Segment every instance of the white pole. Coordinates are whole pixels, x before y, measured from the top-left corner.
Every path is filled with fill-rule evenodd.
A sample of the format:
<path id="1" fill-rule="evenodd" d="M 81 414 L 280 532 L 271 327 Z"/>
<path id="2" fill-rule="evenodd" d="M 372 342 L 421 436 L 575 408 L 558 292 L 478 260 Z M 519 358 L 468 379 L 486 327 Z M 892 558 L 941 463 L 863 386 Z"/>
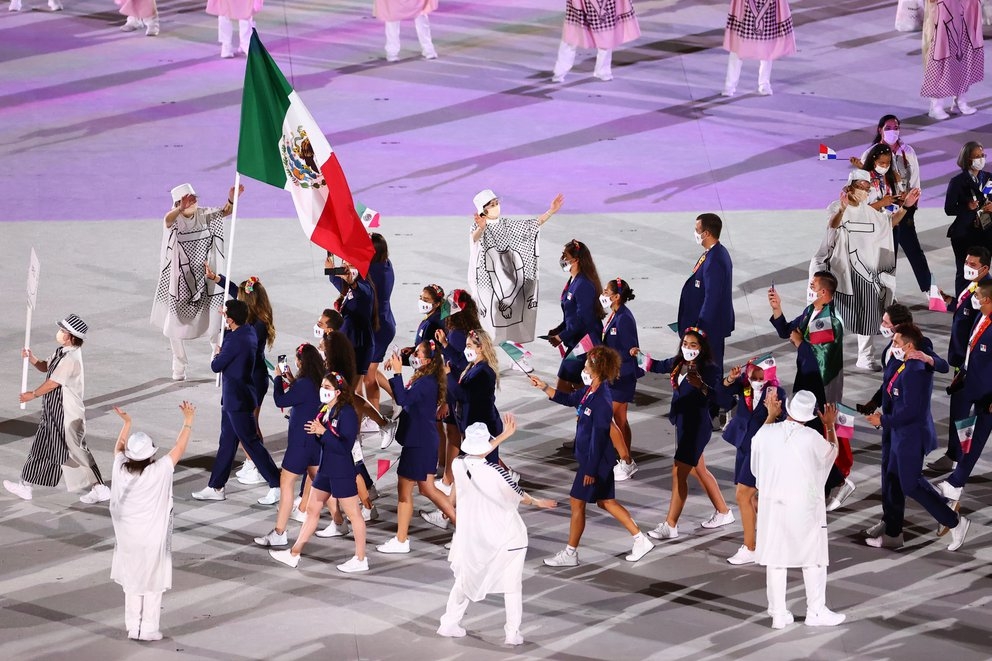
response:
<path id="1" fill-rule="evenodd" d="M 30 348 L 30 340 L 32 321 L 32 315 L 33 311 L 31 305 L 27 305 L 26 326 L 24 345 L 25 349 Z M 23 359 L 21 387 L 20 393 L 27 392 L 27 381 L 29 362 L 29 358 L 25 356 Z M 19 408 L 26 410 L 26 403 L 21 403 Z"/>
<path id="2" fill-rule="evenodd" d="M 236 227 L 238 208 L 240 185 L 240 173 L 236 172 L 232 210 L 232 218 L 230 236 L 229 241 L 225 239 L 226 264 L 225 273 L 225 284 L 223 296 L 222 310 L 229 296 L 229 289 L 231 281 L 231 267 L 233 260 L 233 249 Z M 225 324 L 221 324 L 220 341 L 222 343 L 225 329 Z M 221 373 L 218 373 L 216 379 L 216 386 L 219 387 L 221 382 Z"/>
<path id="3" fill-rule="evenodd" d="M 27 299 L 26 328 L 25 332 L 24 349 L 29 349 L 33 310 L 36 304 L 37 294 L 40 278 L 40 263 L 37 257 L 35 250 L 31 249 L 26 289 Z M 27 378 L 29 359 L 26 355 L 23 359 L 22 374 L 21 393 L 26 392 L 27 388 Z M 21 403 L 19 407 L 23 410 L 26 409 L 26 403 Z"/>

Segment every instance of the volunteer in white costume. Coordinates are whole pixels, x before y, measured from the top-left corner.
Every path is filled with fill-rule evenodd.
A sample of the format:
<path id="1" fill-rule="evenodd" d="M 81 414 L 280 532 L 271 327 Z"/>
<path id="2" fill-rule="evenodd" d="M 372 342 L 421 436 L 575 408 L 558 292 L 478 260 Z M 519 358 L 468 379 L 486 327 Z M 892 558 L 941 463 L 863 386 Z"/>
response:
<path id="1" fill-rule="evenodd" d="M 845 617 L 826 608 L 825 594 L 828 557 L 825 499 L 823 485 L 837 454 L 836 407 L 827 403 L 823 414 L 816 412 L 816 399 L 812 392 L 802 390 L 795 393 L 786 406 L 788 416 L 784 422 L 774 423 L 783 406 L 774 389 L 766 393 L 767 421 L 752 439 L 751 470 L 755 476 L 759 499 L 757 526 L 756 562 L 766 567 L 768 613 L 772 618 L 772 628 L 781 629 L 795 621 L 786 604 L 787 567 L 802 567 L 806 593 L 807 611 L 806 626 L 835 626 L 844 621 Z M 804 424 L 818 416 L 825 430 L 826 438 Z"/>

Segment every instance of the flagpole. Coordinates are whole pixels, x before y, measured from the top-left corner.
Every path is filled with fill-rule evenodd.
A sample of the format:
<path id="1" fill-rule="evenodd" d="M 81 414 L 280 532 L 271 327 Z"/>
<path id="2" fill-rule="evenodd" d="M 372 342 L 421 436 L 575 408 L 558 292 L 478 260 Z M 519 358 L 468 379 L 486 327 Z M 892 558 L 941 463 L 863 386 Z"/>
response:
<path id="1" fill-rule="evenodd" d="M 234 194 L 232 202 L 232 217 L 230 237 L 225 246 L 226 257 L 225 278 L 225 287 L 223 288 L 222 311 L 224 305 L 228 299 L 231 280 L 231 267 L 233 260 L 233 250 L 236 227 L 240 189 L 240 172 L 236 172 L 234 190 Z M 223 340 L 224 333 L 226 326 L 222 322 L 219 340 L 219 345 Z M 219 387 L 221 382 L 221 373 L 217 373 L 215 386 Z"/>
<path id="2" fill-rule="evenodd" d="M 32 321 L 32 307 L 29 303 L 27 307 L 26 320 L 26 325 L 24 346 L 25 350 L 30 348 L 30 341 Z M 21 387 L 21 393 L 27 392 L 27 383 L 29 360 L 28 356 L 24 356 L 23 361 Z M 21 410 L 26 410 L 26 403 L 20 403 Z"/>

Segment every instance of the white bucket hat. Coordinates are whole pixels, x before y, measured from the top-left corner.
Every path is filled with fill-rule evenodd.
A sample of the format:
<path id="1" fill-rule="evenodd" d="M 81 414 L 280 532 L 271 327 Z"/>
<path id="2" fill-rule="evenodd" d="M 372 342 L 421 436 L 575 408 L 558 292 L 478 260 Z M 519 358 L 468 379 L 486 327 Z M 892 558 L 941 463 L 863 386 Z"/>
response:
<path id="1" fill-rule="evenodd" d="M 474 204 L 477 210 L 477 213 L 482 214 L 482 213 L 486 204 L 498 197 L 494 191 L 490 189 L 485 189 L 477 194 L 473 199 Z"/>
<path id="2" fill-rule="evenodd" d="M 128 439 L 124 451 L 125 456 L 131 460 L 138 461 L 150 458 L 154 455 L 157 449 L 152 440 L 145 432 L 134 432 Z"/>
<path id="3" fill-rule="evenodd" d="M 795 393 L 791 399 L 787 401 L 786 408 L 789 416 L 794 420 L 800 422 L 807 422 L 813 419 L 816 415 L 816 399 L 813 393 L 803 390 Z"/>
<path id="4" fill-rule="evenodd" d="M 172 200 L 174 204 L 179 202 L 185 195 L 192 195 L 197 196 L 191 184 L 185 183 L 175 187 L 171 191 Z"/>
<path id="5" fill-rule="evenodd" d="M 461 449 L 466 455 L 484 456 L 489 454 L 492 450 L 490 443 L 491 437 L 486 424 L 481 422 L 476 422 L 466 428 L 465 435 L 465 439 L 461 445 Z"/>

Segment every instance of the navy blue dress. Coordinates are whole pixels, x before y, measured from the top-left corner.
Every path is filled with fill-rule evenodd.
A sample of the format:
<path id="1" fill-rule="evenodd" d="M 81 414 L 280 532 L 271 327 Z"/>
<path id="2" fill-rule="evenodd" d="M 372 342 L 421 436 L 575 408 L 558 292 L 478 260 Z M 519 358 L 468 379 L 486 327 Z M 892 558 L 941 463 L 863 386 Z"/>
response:
<path id="1" fill-rule="evenodd" d="M 320 438 L 322 449 L 321 459 L 316 477 L 313 481 L 312 487 L 331 494 L 336 498 L 349 498 L 358 494 L 356 478 L 357 472 L 352 455 L 352 449 L 359 431 L 358 416 L 352 405 L 334 405 L 332 409 L 323 412 L 321 422 L 327 429 Z"/>
<path id="2" fill-rule="evenodd" d="M 613 471 L 614 460 L 610 432 L 613 417 L 612 408 L 612 396 L 608 385 L 603 383 L 593 392 L 587 387 L 569 394 L 556 391 L 551 400 L 563 405 L 576 408 L 577 418 L 574 451 L 574 456 L 578 464 L 576 475 L 570 493 L 571 497 L 588 502 L 615 499 L 615 485 Z M 592 485 L 583 485 L 585 475 L 596 478 Z"/>
<path id="3" fill-rule="evenodd" d="M 731 420 L 727 425 L 722 436 L 724 440 L 737 448 L 734 473 L 734 484 L 742 484 L 753 488 L 757 485 L 750 467 L 751 443 L 754 436 L 765 423 L 768 413 L 764 399 L 773 387 L 776 391 L 780 402 L 786 402 L 786 392 L 780 387 L 766 384 L 756 407 L 753 403 L 757 393 L 751 392 L 750 384 L 741 377 L 729 386 L 725 386 L 721 378 L 717 387 L 717 402 L 721 407 L 730 410 L 737 396 L 737 408 Z M 775 421 L 785 420 L 784 410 Z"/>
<path id="4" fill-rule="evenodd" d="M 637 378 L 644 373 L 638 366 L 636 358 L 630 354 L 630 350 L 635 347 L 639 347 L 639 343 L 635 318 L 625 305 L 621 305 L 607 320 L 603 330 L 603 343 L 617 352 L 621 359 L 620 376 L 610 386 L 614 402 L 623 403 L 629 403 L 633 401 Z"/>
<path id="5" fill-rule="evenodd" d="M 396 322 L 392 311 L 390 302 L 395 280 L 393 268 L 390 260 L 383 262 L 374 262 L 369 265 L 367 278 L 375 288 L 379 320 L 379 329 L 374 332 L 374 348 L 371 363 L 381 363 L 384 359 L 385 355 L 396 334 Z"/>
<path id="6" fill-rule="evenodd" d="M 595 346 L 601 344 L 602 326 L 598 313 L 598 293 L 590 280 L 580 273 L 569 280 L 562 292 L 560 300 L 563 313 L 563 322 L 549 333 L 559 337 L 566 351 L 566 356 L 562 359 L 557 376 L 566 381 L 573 383 L 581 383 L 581 373 L 585 365 L 586 354 L 574 359 L 569 353 L 587 334 Z"/>
<path id="7" fill-rule="evenodd" d="M 335 276 L 331 279 L 340 292 L 345 293 L 339 311 L 342 315 L 344 322 L 340 330 L 347 336 L 355 350 L 357 372 L 362 375 L 366 374 L 374 354 L 373 311 L 373 298 L 372 289 L 368 282 L 361 278 L 357 278 L 353 288 L 349 288 L 346 282 L 339 277 Z"/>
<path id="8" fill-rule="evenodd" d="M 463 435 L 468 426 L 477 422 L 485 423 L 492 438 L 503 433 L 503 424 L 495 404 L 496 394 L 496 373 L 488 363 L 481 361 L 467 367 L 459 378 L 448 389 L 448 401 L 453 404 L 457 426 Z M 495 448 L 485 459 L 491 463 L 498 464 L 499 460 L 498 448 Z"/>
<path id="9" fill-rule="evenodd" d="M 315 384 L 307 377 L 299 377 L 287 386 L 283 376 L 278 376 L 273 379 L 273 399 L 276 406 L 282 408 L 290 408 L 288 427 L 287 448 L 282 461 L 282 469 L 298 475 L 304 474 L 309 466 L 319 466 L 321 457 L 321 446 L 314 436 L 306 432 L 305 425 L 310 421 L 316 418 L 321 407 L 319 395 L 319 384 Z"/>
<path id="10" fill-rule="evenodd" d="M 709 412 L 715 396 L 714 391 L 721 378 L 720 371 L 714 364 L 697 365 L 697 369 L 702 380 L 708 388 L 707 394 L 691 385 L 688 378 L 681 378 L 679 373 L 672 375 L 677 361 L 682 362 L 681 356 L 652 363 L 649 371 L 669 375 L 673 389 L 671 407 L 668 417 L 677 430 L 677 447 L 674 457 L 676 461 L 696 467 L 712 434 L 712 422 Z"/>
<path id="11" fill-rule="evenodd" d="M 439 385 L 436 378 L 432 375 L 423 376 L 404 387 L 401 375 L 394 375 L 390 380 L 395 402 L 403 409 L 399 417 L 396 440 L 402 447 L 397 470 L 398 475 L 407 479 L 418 481 L 424 481 L 437 470 L 439 437 L 435 418 L 436 414 Z"/>

